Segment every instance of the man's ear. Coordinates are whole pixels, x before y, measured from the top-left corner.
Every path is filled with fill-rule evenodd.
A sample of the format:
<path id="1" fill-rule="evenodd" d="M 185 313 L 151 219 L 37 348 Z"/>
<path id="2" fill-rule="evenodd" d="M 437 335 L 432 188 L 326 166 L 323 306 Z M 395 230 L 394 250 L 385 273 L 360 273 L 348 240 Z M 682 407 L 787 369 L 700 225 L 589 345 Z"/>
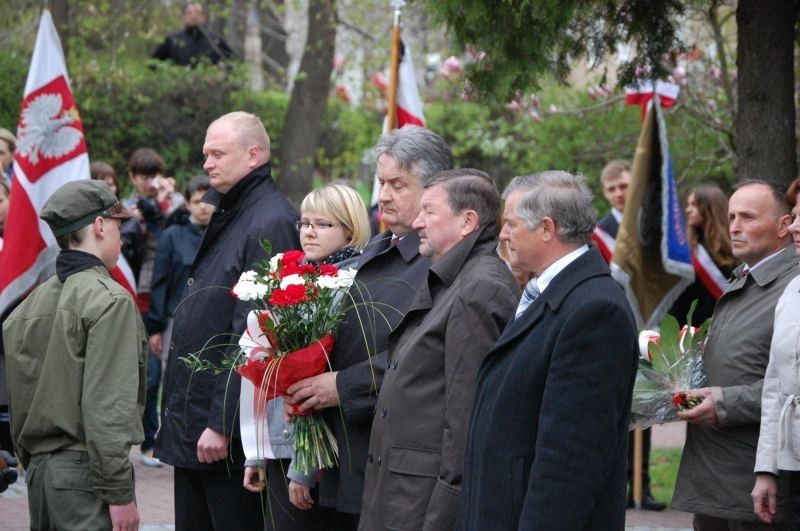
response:
<path id="1" fill-rule="evenodd" d="M 543 229 L 542 233 L 542 237 L 543 241 L 547 242 L 556 237 L 556 228 L 555 223 L 553 219 L 547 216 L 542 218 L 541 225 Z"/>
<path id="2" fill-rule="evenodd" d="M 461 236 L 465 237 L 478 229 L 479 225 L 479 217 L 476 211 L 472 210 L 467 210 L 463 213 L 464 219 L 461 230 Z"/>
<path id="3" fill-rule="evenodd" d="M 785 214 L 780 216 L 778 220 L 778 238 L 782 240 L 789 234 L 789 227 L 792 222 L 792 218 L 790 214 Z"/>
<path id="4" fill-rule="evenodd" d="M 106 231 L 106 225 L 107 219 L 101 216 L 97 216 L 94 221 L 92 225 L 92 231 L 97 238 L 101 238 L 105 237 Z"/>
<path id="5" fill-rule="evenodd" d="M 251 169 L 255 169 L 259 164 L 259 147 L 254 145 L 249 146 L 247 151 L 248 161 L 248 165 Z"/>

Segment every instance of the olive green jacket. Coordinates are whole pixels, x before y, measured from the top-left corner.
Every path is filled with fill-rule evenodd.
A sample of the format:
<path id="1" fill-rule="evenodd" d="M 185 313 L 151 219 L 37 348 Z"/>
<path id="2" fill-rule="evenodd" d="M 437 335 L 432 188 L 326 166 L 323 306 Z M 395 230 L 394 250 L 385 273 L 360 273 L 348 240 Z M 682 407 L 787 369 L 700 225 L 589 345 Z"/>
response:
<path id="1" fill-rule="evenodd" d="M 70 275 L 62 282 L 55 275 L 33 291 L 12 313 L 2 326 L 12 418 L 12 433 L 23 464 L 27 465 L 33 455 L 67 449 L 88 451 L 95 495 L 109 505 L 122 505 L 135 500 L 132 466 L 129 459 L 131 446 L 143 440 L 142 417 L 146 383 L 147 336 L 133 298 L 112 278 L 104 267 L 96 266 Z"/>

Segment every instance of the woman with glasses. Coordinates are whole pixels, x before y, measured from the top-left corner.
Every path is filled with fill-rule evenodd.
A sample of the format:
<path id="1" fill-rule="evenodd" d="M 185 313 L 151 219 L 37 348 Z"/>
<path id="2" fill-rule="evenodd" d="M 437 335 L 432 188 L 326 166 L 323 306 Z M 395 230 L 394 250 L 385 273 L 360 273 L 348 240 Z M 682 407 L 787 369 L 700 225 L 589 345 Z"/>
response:
<path id="1" fill-rule="evenodd" d="M 305 197 L 300 208 L 301 216 L 296 225 L 300 235 L 301 246 L 307 261 L 316 265 L 332 264 L 342 269 L 357 268 L 359 256 L 370 236 L 369 220 L 366 206 L 357 192 L 348 186 L 333 184 L 314 190 Z M 266 473 L 269 499 L 266 505 L 271 515 L 266 518 L 268 530 L 278 531 L 308 531 L 338 529 L 337 519 L 342 517 L 333 509 L 318 506 L 317 470 L 304 475 L 291 468 L 292 446 L 291 428 L 284 419 L 283 398 L 275 398 L 267 404 L 267 421 L 271 448 L 276 459 L 266 460 Z M 259 462 L 247 459 L 244 488 L 254 492 L 262 491 L 265 485 L 259 481 L 257 466 Z M 241 385 L 248 385 L 244 378 Z"/>
<path id="2" fill-rule="evenodd" d="M 357 192 L 348 186 L 336 184 L 314 190 L 305 197 L 301 205 L 301 217 L 297 224 L 300 235 L 300 241 L 307 260 L 317 265 L 346 263 L 345 267 L 352 267 L 357 260 L 352 259 L 360 254 L 370 235 L 369 223 L 366 206 Z"/>

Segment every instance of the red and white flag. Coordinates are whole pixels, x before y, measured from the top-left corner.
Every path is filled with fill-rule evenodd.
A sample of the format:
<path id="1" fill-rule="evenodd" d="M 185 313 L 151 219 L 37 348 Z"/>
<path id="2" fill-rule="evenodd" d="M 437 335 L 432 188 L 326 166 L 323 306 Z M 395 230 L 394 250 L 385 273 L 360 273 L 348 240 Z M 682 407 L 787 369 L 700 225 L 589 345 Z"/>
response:
<path id="1" fill-rule="evenodd" d="M 423 104 L 419 92 L 410 49 L 401 42 L 401 57 L 398 69 L 398 79 L 396 103 L 397 111 L 396 128 L 401 128 L 406 125 L 426 126 L 422 108 Z M 378 202 L 379 186 L 376 174 L 374 182 L 371 205 L 375 206 Z M 380 76 L 373 76 L 373 84 L 380 87 L 381 80 Z M 388 120 L 384 120 L 384 133 L 386 132 Z M 386 86 L 383 82 L 383 89 L 386 90 Z"/>
<path id="2" fill-rule="evenodd" d="M 82 123 L 72 94 L 61 44 L 49 11 L 45 9 L 42 15 L 25 88 L 18 127 L 18 147 L 13 167 L 13 178 L 10 196 L 10 208 L 4 233 L 4 249 L 0 257 L 0 314 L 52 272 L 54 263 L 59 250 L 49 226 L 38 217 L 43 206 L 52 193 L 66 183 L 80 179 L 88 179 L 90 175 L 89 161 Z"/>

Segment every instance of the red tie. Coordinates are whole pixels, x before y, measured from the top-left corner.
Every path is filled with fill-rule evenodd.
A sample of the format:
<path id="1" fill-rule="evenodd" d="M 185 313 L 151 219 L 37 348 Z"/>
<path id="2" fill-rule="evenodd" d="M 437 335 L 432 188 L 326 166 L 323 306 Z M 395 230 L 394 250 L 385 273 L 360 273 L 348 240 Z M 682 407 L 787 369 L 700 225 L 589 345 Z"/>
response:
<path id="1" fill-rule="evenodd" d="M 390 248 L 396 246 L 400 239 L 400 237 L 393 235 L 391 239 L 390 246 Z"/>

